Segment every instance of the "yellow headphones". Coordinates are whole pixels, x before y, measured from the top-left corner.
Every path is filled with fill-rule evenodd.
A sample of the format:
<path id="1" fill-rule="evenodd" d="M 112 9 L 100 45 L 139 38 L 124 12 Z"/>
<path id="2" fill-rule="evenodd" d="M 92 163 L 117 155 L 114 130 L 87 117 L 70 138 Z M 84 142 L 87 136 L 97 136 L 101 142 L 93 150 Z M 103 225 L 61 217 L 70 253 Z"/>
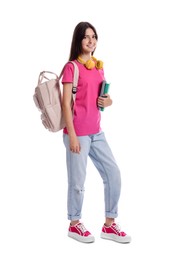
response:
<path id="1" fill-rule="evenodd" d="M 87 60 L 86 62 L 79 56 L 78 55 L 77 61 L 78 61 L 82 64 L 88 69 L 93 69 L 95 67 L 98 69 L 102 69 L 103 67 L 103 62 L 101 60 L 97 60 L 95 57 L 91 56 L 91 59 Z"/>

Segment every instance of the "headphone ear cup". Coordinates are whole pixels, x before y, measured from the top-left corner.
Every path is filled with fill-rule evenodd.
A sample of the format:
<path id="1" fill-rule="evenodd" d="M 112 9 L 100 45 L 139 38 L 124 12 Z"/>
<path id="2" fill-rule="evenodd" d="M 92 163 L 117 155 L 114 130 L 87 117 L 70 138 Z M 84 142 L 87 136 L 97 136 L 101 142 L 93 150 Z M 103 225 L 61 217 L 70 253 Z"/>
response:
<path id="1" fill-rule="evenodd" d="M 79 55 L 77 59 L 77 60 L 82 64 L 88 69 L 93 69 L 95 67 L 98 69 L 102 69 L 103 67 L 103 62 L 100 60 L 98 60 L 94 57 L 93 56 L 90 58 L 93 58 L 88 60 L 85 62 Z"/>
<path id="2" fill-rule="evenodd" d="M 95 65 L 97 69 L 102 69 L 103 67 L 103 62 L 101 60 L 97 60 L 96 65 Z"/>
<path id="3" fill-rule="evenodd" d="M 87 60 L 85 64 L 85 67 L 88 69 L 93 69 L 95 66 L 95 62 L 94 61 L 90 59 L 91 60 Z"/>

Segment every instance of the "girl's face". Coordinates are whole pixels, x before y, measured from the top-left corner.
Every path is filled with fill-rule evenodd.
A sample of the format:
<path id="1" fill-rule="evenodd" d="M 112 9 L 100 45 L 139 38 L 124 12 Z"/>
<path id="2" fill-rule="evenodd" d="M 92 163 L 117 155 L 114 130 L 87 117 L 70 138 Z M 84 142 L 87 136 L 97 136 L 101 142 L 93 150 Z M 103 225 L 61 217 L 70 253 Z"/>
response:
<path id="1" fill-rule="evenodd" d="M 83 54 L 87 54 L 91 53 L 95 50 L 97 43 L 97 41 L 96 36 L 94 32 L 91 28 L 87 28 L 89 29 L 86 29 L 84 38 L 83 39 L 81 43 L 82 48 L 82 52 Z"/>

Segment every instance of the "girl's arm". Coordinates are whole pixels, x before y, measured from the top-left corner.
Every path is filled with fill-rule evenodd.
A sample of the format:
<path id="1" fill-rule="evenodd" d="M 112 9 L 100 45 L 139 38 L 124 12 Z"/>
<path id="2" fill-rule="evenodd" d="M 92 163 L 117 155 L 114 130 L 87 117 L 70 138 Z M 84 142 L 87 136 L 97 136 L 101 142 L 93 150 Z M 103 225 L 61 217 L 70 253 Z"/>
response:
<path id="1" fill-rule="evenodd" d="M 81 148 L 80 149 L 80 144 L 76 135 L 73 123 L 73 115 L 71 106 L 72 104 L 72 83 L 64 83 L 63 86 L 63 94 L 62 103 L 63 113 L 66 125 L 67 130 L 68 132 L 70 143 L 70 149 L 72 152 L 79 153 Z"/>

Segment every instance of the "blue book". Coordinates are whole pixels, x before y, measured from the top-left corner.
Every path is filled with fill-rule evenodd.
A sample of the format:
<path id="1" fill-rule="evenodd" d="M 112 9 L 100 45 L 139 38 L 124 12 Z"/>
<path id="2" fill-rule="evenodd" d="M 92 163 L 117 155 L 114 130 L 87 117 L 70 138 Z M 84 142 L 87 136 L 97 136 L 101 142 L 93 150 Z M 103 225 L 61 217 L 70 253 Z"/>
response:
<path id="1" fill-rule="evenodd" d="M 108 83 L 104 80 L 102 83 L 100 91 L 100 95 L 98 95 L 104 97 L 104 94 L 108 94 L 110 85 L 110 83 Z M 99 107 L 99 110 L 104 111 L 104 107 Z"/>

